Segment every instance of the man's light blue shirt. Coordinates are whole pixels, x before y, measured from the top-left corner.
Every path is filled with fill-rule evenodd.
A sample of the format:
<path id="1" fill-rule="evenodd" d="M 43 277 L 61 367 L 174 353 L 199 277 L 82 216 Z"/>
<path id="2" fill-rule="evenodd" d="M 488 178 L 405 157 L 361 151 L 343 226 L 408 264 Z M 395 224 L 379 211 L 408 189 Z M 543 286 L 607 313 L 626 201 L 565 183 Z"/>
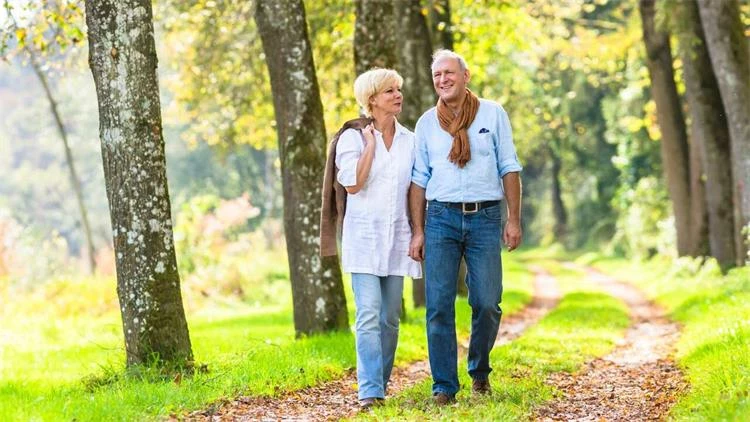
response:
<path id="1" fill-rule="evenodd" d="M 512 132 L 509 119 L 504 109 L 498 104 L 490 100 L 480 99 L 480 105 L 476 117 L 468 130 L 471 159 L 462 169 L 448 160 L 453 141 L 451 135 L 440 127 L 435 106 L 423 114 L 416 125 L 416 158 L 412 173 L 412 182 L 426 189 L 426 199 L 447 202 L 477 202 L 503 199 L 504 195 L 502 184 L 502 177 L 511 172 L 520 172 L 522 168 L 518 160 L 512 138 Z"/>

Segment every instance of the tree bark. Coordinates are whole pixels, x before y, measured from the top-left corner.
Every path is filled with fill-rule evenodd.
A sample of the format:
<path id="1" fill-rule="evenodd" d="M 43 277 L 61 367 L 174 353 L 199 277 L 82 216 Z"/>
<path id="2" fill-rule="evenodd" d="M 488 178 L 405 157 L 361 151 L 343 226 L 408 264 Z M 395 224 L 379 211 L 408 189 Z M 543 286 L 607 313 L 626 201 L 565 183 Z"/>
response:
<path id="1" fill-rule="evenodd" d="M 401 42 L 397 43 L 399 60 L 396 69 L 404 78 L 403 92 L 404 96 L 403 108 L 398 120 L 407 127 L 413 130 L 419 117 L 428 109 L 436 103 L 436 97 L 432 82 L 431 66 L 432 56 L 432 45 L 425 17 L 422 13 L 422 9 L 418 1 L 403 1 L 395 0 L 396 15 L 400 20 L 398 31 L 398 38 Z"/>
<path id="2" fill-rule="evenodd" d="M 375 67 L 386 68 L 394 68 L 398 62 L 398 53 L 396 36 L 397 28 L 394 5 L 391 1 L 383 0 L 357 0 L 355 4 L 354 60 L 356 75 L 360 74 Z"/>
<path id="3" fill-rule="evenodd" d="M 431 0 L 429 13 L 432 38 L 432 42 L 435 48 L 439 48 L 453 50 L 454 44 L 451 21 L 450 0 Z"/>
<path id="4" fill-rule="evenodd" d="M 737 257 L 735 243 L 736 239 L 733 216 L 734 204 L 731 167 L 726 164 L 731 162 L 729 133 L 723 104 L 715 75 L 712 68 L 696 0 L 691 0 L 678 3 L 678 21 L 681 22 L 679 36 L 680 55 L 682 59 L 686 86 L 686 92 L 692 124 L 692 142 L 700 147 L 702 168 L 705 174 L 705 193 L 708 215 L 708 230 L 710 254 L 716 258 L 723 270 L 735 265 Z"/>
<path id="5" fill-rule="evenodd" d="M 734 0 L 711 1 L 701 0 L 698 4 L 700 17 L 705 35 L 706 44 L 726 114 L 731 143 L 731 162 L 735 200 L 736 263 L 740 265 L 749 260 L 747 239 L 750 239 L 750 234 L 743 234 L 743 230 L 750 230 L 750 117 L 750 55 L 748 42 L 745 36 L 738 2 Z"/>
<path id="6" fill-rule="evenodd" d="M 109 202 L 117 269 L 117 290 L 121 308 L 128 366 L 151 363 L 185 365 L 192 365 L 192 350 L 180 290 L 180 283 L 174 248 L 157 75 L 157 59 L 154 40 L 151 4 L 150 0 L 86 0 L 86 9 L 89 43 L 89 61 L 96 87 L 99 106 L 100 132 L 106 189 Z"/>
<path id="7" fill-rule="evenodd" d="M 312 217 L 320 213 L 320 183 L 323 179 L 326 143 L 323 111 L 306 24 L 303 0 L 261 0 L 256 3 L 255 18 L 268 65 L 274 102 L 284 197 L 284 221 L 293 297 L 295 329 L 297 336 L 348 328 L 348 317 L 338 256 L 321 258 L 319 254 L 318 219 Z"/>
<path id="8" fill-rule="evenodd" d="M 46 76 L 38 62 L 34 52 L 26 46 L 27 55 L 29 55 L 31 64 L 44 90 L 50 105 L 51 112 L 53 116 L 64 147 L 64 152 L 70 176 L 71 186 L 74 192 L 79 210 L 86 248 L 86 258 L 88 273 L 92 275 L 96 268 L 95 257 L 95 250 L 91 228 L 80 182 L 76 169 L 72 153 L 67 138 L 67 133 Z"/>
<path id="9" fill-rule="evenodd" d="M 705 180 L 705 174 L 703 170 L 704 150 L 701 144 L 703 140 L 693 137 L 689 145 L 690 207 L 690 249 L 688 255 L 696 257 L 708 256 L 710 252 L 709 241 L 709 227 Z M 690 127 L 694 127 L 694 122 Z"/>
<path id="10" fill-rule="evenodd" d="M 553 208 L 554 222 L 554 226 L 553 230 L 555 239 L 565 244 L 567 233 L 568 219 L 562 198 L 562 190 L 560 180 L 562 162 L 558 154 L 551 149 L 548 149 L 551 163 L 551 180 L 552 184 L 551 189 L 551 197 Z"/>
<path id="11" fill-rule="evenodd" d="M 643 34 L 647 55 L 647 64 L 651 80 L 651 89 L 653 98 L 656 104 L 657 117 L 662 137 L 661 142 L 661 154 L 675 221 L 678 255 L 683 256 L 691 253 L 690 224 L 689 157 L 686 130 L 679 97 L 674 80 L 671 51 L 668 33 L 656 29 L 654 18 L 654 0 L 640 0 L 639 5 L 643 27 Z"/>

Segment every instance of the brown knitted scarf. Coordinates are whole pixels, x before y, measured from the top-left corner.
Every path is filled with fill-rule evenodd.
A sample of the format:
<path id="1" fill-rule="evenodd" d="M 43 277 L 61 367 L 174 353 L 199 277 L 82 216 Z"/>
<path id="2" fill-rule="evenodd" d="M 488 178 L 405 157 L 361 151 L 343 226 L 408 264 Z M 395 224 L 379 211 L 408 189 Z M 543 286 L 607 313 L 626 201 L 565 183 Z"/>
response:
<path id="1" fill-rule="evenodd" d="M 448 157 L 449 161 L 463 168 L 471 158 L 470 146 L 467 131 L 477 114 L 480 103 L 478 97 L 467 88 L 466 95 L 459 113 L 456 117 L 449 107 L 440 99 L 438 99 L 437 106 L 437 112 L 438 118 L 441 128 L 450 134 L 453 138 L 452 148 Z"/>

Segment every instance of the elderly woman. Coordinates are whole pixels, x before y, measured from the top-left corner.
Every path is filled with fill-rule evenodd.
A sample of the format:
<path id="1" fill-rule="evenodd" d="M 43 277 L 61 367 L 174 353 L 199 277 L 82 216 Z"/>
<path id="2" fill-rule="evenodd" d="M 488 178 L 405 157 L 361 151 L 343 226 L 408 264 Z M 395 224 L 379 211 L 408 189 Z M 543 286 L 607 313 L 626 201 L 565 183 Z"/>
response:
<path id="1" fill-rule="evenodd" d="M 404 276 L 421 277 L 421 265 L 408 256 L 411 230 L 407 213 L 407 194 L 411 179 L 411 171 L 415 158 L 415 138 L 413 133 L 398 123 L 396 117 L 402 110 L 403 97 L 401 92 L 402 78 L 396 71 L 388 69 L 374 69 L 364 73 L 357 78 L 354 85 L 356 100 L 372 122 L 361 130 L 347 129 L 340 134 L 335 152 L 336 180 L 348 191 L 342 233 L 342 261 L 344 272 L 351 272 L 356 308 L 356 335 L 358 394 L 361 406 L 366 409 L 383 401 L 393 365 L 398 336 Z"/>

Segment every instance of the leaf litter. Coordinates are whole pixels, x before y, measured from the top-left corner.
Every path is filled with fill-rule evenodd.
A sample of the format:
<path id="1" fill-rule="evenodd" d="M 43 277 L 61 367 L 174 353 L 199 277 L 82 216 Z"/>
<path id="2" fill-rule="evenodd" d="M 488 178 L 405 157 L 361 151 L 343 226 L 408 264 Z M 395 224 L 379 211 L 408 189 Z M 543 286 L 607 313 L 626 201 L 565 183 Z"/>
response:
<path id="1" fill-rule="evenodd" d="M 336 420 L 355 416 L 360 410 L 357 394 L 356 370 L 352 369 L 342 378 L 284 394 L 279 397 L 257 397 L 243 396 L 215 403 L 208 408 L 185 415 L 172 415 L 169 420 L 208 421 L 226 421 L 293 420 L 299 421 L 314 420 Z M 560 293 L 555 278 L 540 268 L 533 268 L 536 275 L 534 285 L 534 295 L 530 304 L 520 311 L 503 319 L 498 335 L 496 346 L 505 344 L 517 338 L 529 327 L 535 324 L 548 312 L 555 307 L 560 298 Z M 431 377 L 428 360 L 420 360 L 394 369 L 389 384 L 387 395 L 393 396 Z M 463 350 L 467 347 L 468 339 L 461 344 Z"/>

